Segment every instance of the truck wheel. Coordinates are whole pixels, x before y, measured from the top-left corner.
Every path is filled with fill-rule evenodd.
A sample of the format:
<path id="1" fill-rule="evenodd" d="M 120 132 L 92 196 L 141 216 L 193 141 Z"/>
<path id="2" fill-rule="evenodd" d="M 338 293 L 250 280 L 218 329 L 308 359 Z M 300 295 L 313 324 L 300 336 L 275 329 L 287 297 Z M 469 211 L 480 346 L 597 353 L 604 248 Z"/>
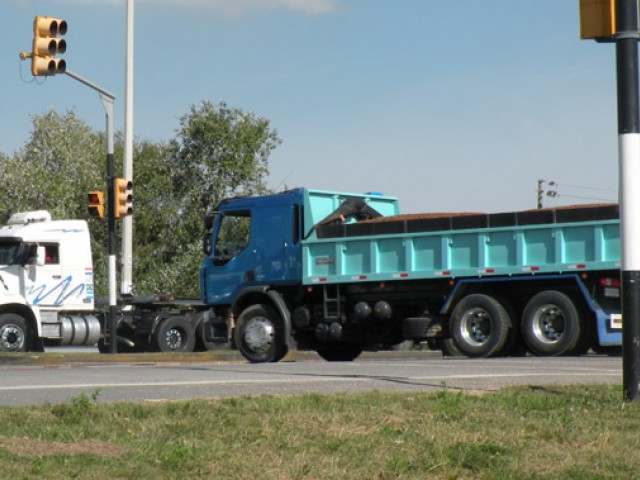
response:
<path id="1" fill-rule="evenodd" d="M 256 304 L 245 309 L 238 318 L 234 331 L 234 339 L 236 347 L 245 358 L 252 363 L 271 362 L 276 362 L 283 358 L 287 352 L 284 335 L 284 326 L 279 316 L 270 306 L 263 304 Z"/>
<path id="2" fill-rule="evenodd" d="M 462 354 L 471 357 L 488 357 L 499 353 L 505 345 L 512 323 L 507 311 L 498 301 L 491 297 L 483 294 L 472 294 L 462 299 L 453 310 L 451 318 L 451 332 L 453 340 Z"/>
<path id="3" fill-rule="evenodd" d="M 578 343 L 581 337 L 581 326 L 579 313 L 575 305 L 569 297 L 562 292 L 550 290 L 538 293 L 527 303 L 523 312 L 522 323 L 522 336 L 527 346 L 533 354 L 540 356 L 557 356 L 571 353 Z"/>
<path id="4" fill-rule="evenodd" d="M 317 344 L 315 347 L 317 353 L 324 359 L 331 362 L 338 361 L 352 361 L 362 354 L 362 345 L 355 343 L 344 343 L 338 342 L 334 343 L 330 342 L 323 342 Z"/>
<path id="5" fill-rule="evenodd" d="M 452 339 L 448 338 L 432 338 L 427 340 L 427 344 L 430 350 L 437 351 L 441 351 L 442 355 L 452 357 L 458 357 L 463 356 L 463 354 Z"/>
<path id="6" fill-rule="evenodd" d="M 25 319 L 19 315 L 12 313 L 0 314 L 0 352 L 25 352 L 29 350 L 30 340 L 30 332 Z"/>
<path id="7" fill-rule="evenodd" d="M 153 343 L 158 352 L 193 352 L 195 344 L 195 332 L 193 327 L 190 322 L 183 317 L 169 317 L 161 322 L 157 327 L 153 335 Z"/>

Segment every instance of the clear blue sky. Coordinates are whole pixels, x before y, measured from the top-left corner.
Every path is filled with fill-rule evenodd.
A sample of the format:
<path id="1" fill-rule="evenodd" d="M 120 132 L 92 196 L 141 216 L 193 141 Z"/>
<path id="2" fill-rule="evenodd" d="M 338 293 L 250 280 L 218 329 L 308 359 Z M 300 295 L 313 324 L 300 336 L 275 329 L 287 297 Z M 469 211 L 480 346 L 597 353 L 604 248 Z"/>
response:
<path id="1" fill-rule="evenodd" d="M 535 207 L 536 179 L 557 181 L 559 197 L 545 202 L 547 206 L 598 201 L 573 197 L 617 200 L 617 143 L 614 46 L 578 40 L 578 0 L 135 0 L 135 86 L 134 127 L 136 138 L 170 140 L 188 106 L 207 100 L 226 103 L 270 119 L 284 143 L 271 156 L 271 187 L 296 186 L 355 192 L 378 191 L 399 197 L 403 211 L 503 211 Z M 62 112 L 70 108 L 94 128 L 104 130 L 104 114 L 96 93 L 65 76 L 50 77 L 41 85 L 32 82 L 28 62 L 19 62 L 18 51 L 30 49 L 33 16 L 48 15 L 66 19 L 69 25 L 67 59 L 68 68 L 117 94 L 115 128 L 123 127 L 125 0 L 3 0 L 0 83 L 2 95 L 0 122 L 0 151 L 11 153 L 26 141 L 31 126 L 30 117 L 52 107 Z M 96 168 L 103 168 L 103 159 L 97 159 Z"/>

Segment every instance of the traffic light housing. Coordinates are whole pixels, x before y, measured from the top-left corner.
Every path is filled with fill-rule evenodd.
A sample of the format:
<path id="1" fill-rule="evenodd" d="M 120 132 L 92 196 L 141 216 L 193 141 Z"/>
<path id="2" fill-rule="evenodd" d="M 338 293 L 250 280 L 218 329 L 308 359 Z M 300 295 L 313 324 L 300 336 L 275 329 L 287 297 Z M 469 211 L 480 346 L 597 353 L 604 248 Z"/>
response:
<path id="1" fill-rule="evenodd" d="M 88 194 L 88 202 L 87 207 L 89 215 L 94 218 L 100 219 L 104 218 L 104 196 L 102 191 L 89 191 Z"/>
<path id="2" fill-rule="evenodd" d="M 133 182 L 123 178 L 115 178 L 113 187 L 114 191 L 114 217 L 116 219 L 133 214 L 133 209 L 132 205 L 133 199 Z"/>
<path id="3" fill-rule="evenodd" d="M 579 6 L 580 20 L 580 39 L 608 39 L 614 36 L 616 32 L 616 0 L 580 0 Z"/>
<path id="4" fill-rule="evenodd" d="M 51 76 L 57 74 L 63 74 L 66 70 L 66 61 L 60 58 L 56 58 L 56 55 L 65 53 L 66 49 L 66 40 L 57 37 L 66 35 L 67 29 L 67 22 L 64 20 L 43 16 L 36 16 L 34 20 L 33 29 L 34 33 L 31 56 L 33 76 Z"/>

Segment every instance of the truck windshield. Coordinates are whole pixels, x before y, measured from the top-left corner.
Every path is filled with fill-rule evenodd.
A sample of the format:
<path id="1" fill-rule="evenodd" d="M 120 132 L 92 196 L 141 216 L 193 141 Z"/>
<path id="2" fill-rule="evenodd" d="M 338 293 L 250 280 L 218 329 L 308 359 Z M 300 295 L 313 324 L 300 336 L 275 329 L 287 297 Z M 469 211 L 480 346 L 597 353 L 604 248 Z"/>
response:
<path id="1" fill-rule="evenodd" d="M 9 265 L 20 264 L 22 259 L 24 255 L 22 255 L 24 248 L 21 248 L 23 244 L 21 242 L 14 241 L 10 242 L 0 242 L 0 265 Z"/>

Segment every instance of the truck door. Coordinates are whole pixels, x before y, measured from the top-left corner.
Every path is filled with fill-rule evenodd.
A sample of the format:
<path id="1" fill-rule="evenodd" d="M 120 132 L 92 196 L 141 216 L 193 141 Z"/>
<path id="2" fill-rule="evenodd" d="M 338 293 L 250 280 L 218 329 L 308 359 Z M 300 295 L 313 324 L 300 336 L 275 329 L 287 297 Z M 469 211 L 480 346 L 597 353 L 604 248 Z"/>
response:
<path id="1" fill-rule="evenodd" d="M 298 262 L 299 240 L 296 229 L 298 224 L 297 219 L 298 211 L 291 204 L 272 206 L 262 209 L 258 218 L 254 218 L 254 231 L 259 232 L 260 241 L 257 246 L 256 261 L 258 268 L 256 279 L 262 283 L 279 284 L 300 280 L 300 266 Z"/>
<path id="2" fill-rule="evenodd" d="M 224 303 L 243 283 L 253 281 L 255 277 L 255 251 L 251 244 L 252 236 L 252 219 L 250 210 L 241 210 L 221 213 L 218 219 L 213 247 L 213 256 L 209 258 L 210 265 L 206 269 L 206 297 L 208 303 Z"/>
<path id="3" fill-rule="evenodd" d="M 60 248 L 58 243 L 48 243 L 47 244 L 33 245 L 32 259 L 27 266 L 26 279 L 26 290 L 27 301 L 32 304 L 37 305 L 50 306 L 61 305 L 66 297 L 68 288 L 62 276 L 62 269 L 60 261 Z"/>

